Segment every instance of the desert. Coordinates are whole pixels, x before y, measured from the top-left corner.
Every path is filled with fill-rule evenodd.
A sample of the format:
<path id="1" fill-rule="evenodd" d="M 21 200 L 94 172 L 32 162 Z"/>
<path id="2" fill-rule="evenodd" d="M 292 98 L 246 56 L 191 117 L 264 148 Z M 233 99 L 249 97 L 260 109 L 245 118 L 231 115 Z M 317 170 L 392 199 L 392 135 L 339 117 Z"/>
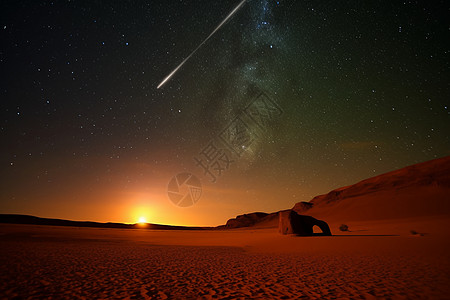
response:
<path id="1" fill-rule="evenodd" d="M 450 95 L 449 0 L 421 1 L 390 1 L 256 0 L 36 1 L 0 0 L 0 300 L 39 299 L 181 299 L 450 299 Z"/>
<path id="2" fill-rule="evenodd" d="M 450 158 L 446 157 L 381 175 L 342 189 L 339 198 L 334 191 L 314 199 L 332 199 L 328 201 L 311 201 L 311 205 L 297 203 L 292 209 L 327 220 L 333 236 L 298 236 L 294 234 L 283 235 L 278 232 L 278 213 L 256 213 L 239 216 L 219 227 L 196 229 L 102 228 L 24 224 L 0 224 L 0 269 L 0 296 L 5 299 L 55 298 L 60 299 L 448 299 L 450 278 L 450 219 L 448 211 L 448 174 Z M 388 208 L 375 209 L 394 201 L 402 201 L 403 209 L 396 219 Z M 425 192 L 432 196 L 426 201 L 421 200 Z M 339 230 L 344 221 L 349 230 Z M 373 201 L 373 197 L 390 200 Z M 411 182 L 411 172 L 416 180 Z"/>
<path id="3" fill-rule="evenodd" d="M 301 299 L 446 299 L 449 293 L 450 269 L 449 235 L 432 234 L 416 237 L 407 232 L 401 235 L 385 235 L 385 224 L 367 224 L 358 231 L 347 235 L 341 234 L 330 237 L 304 237 L 282 236 L 270 229 L 239 229 L 227 231 L 155 231 L 87 228 L 49 227 L 29 225 L 1 225 L 1 280 L 0 291 L 4 299 L 54 298 L 65 299 Z M 448 220 L 443 220 L 443 225 L 449 224 Z"/>

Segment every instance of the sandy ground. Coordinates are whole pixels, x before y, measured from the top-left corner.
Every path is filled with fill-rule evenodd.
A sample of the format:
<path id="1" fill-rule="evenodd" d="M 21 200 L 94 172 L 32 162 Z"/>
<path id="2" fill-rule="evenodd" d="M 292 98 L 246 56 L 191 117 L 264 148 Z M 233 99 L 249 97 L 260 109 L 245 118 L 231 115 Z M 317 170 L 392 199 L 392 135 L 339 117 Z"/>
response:
<path id="1" fill-rule="evenodd" d="M 161 231 L 79 228 L 0 224 L 0 298 L 9 299 L 18 298 L 89 299 L 105 298 L 152 299 L 318 299 L 450 299 L 450 260 L 449 233 L 438 230 L 441 225 L 449 225 L 448 220 L 443 220 L 434 227 L 427 227 L 427 220 L 413 224 L 397 222 L 397 227 L 387 223 L 373 224 L 352 224 L 354 231 L 344 234 L 336 231 L 333 224 L 332 232 L 339 235 L 329 237 L 304 237 L 282 236 L 273 229 L 255 229 L 220 231 Z M 405 229 L 413 227 L 432 228 L 422 236 L 413 236 Z"/>

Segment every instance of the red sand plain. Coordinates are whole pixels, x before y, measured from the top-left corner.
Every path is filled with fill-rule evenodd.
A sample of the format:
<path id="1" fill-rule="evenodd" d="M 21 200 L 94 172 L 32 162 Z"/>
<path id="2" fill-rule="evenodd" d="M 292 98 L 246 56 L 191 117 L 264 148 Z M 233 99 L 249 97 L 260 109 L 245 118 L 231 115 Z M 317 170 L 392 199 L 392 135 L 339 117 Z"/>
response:
<path id="1" fill-rule="evenodd" d="M 279 235 L 276 228 L 194 231 L 167 231 L 85 228 L 0 224 L 0 298 L 7 299 L 47 298 L 62 299 L 290 299 L 449 299 L 450 291 L 450 218 L 442 218 L 350 223 L 351 232 L 343 233 L 338 231 L 339 224 L 329 223 L 335 236 L 327 237 L 300 237 Z M 422 235 L 410 235 L 410 229 L 418 230 Z"/>
<path id="2" fill-rule="evenodd" d="M 297 237 L 280 235 L 277 230 L 278 220 L 273 215 L 250 228 L 196 231 L 184 230 L 109 229 L 0 224 L 0 299 L 50 298 L 55 299 L 450 299 L 450 156 L 380 175 L 317 197 L 312 200 L 314 207 L 301 213 L 327 221 L 334 236 Z M 349 226 L 350 232 L 341 232 L 338 228 L 343 222 Z"/>

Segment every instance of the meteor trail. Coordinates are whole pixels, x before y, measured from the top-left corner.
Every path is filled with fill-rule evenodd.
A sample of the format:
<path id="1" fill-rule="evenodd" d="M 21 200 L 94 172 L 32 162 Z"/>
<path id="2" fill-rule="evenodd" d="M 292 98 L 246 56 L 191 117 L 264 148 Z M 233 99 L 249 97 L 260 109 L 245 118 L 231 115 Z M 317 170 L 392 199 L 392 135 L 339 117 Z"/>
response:
<path id="1" fill-rule="evenodd" d="M 198 47 L 194 49 L 194 51 L 181 62 L 167 77 L 165 77 L 163 81 L 157 86 L 157 90 L 158 89 L 164 85 L 183 65 L 183 64 L 193 56 L 197 50 L 211 38 L 227 21 L 229 19 L 238 11 L 247 0 L 243 0 L 238 4 L 222 22 L 215 28 L 212 32 Z"/>

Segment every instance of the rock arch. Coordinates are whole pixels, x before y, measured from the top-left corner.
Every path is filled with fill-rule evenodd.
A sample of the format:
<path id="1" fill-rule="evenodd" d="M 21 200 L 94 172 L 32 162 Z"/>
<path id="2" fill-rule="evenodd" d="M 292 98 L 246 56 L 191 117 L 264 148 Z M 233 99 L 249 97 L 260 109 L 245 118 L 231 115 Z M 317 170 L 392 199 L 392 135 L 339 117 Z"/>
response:
<path id="1" fill-rule="evenodd" d="M 328 236 L 332 236 L 331 231 L 328 225 L 325 221 L 319 220 L 315 218 L 310 216 L 300 215 L 292 210 L 287 210 L 279 212 L 279 232 L 282 234 L 295 234 L 301 236 L 313 236 L 317 235 Z M 314 225 L 318 226 L 322 231 L 322 233 L 313 233 L 313 227 Z"/>

